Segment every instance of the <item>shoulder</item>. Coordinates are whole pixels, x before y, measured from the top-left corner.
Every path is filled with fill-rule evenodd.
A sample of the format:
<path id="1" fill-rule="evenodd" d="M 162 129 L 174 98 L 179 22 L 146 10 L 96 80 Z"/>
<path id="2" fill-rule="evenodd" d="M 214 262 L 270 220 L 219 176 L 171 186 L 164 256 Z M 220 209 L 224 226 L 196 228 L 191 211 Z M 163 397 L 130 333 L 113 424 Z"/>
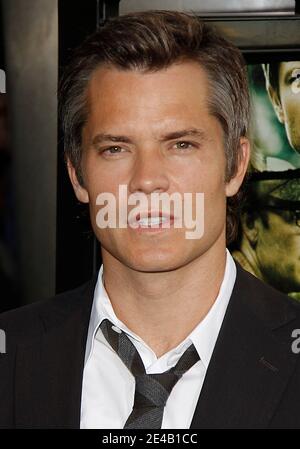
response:
<path id="1" fill-rule="evenodd" d="M 285 322 L 295 319 L 300 323 L 300 302 L 277 290 L 244 269 L 239 263 L 236 262 L 237 272 L 236 282 L 234 288 L 234 294 L 237 298 L 237 300 L 247 304 L 247 307 L 254 313 L 270 324 L 276 325 L 276 323 Z"/>
<path id="2" fill-rule="evenodd" d="M 42 299 L 33 303 L 0 314 L 0 329 L 12 336 L 17 337 L 17 339 L 24 338 L 26 339 L 37 336 L 44 332 L 46 327 L 55 326 L 64 320 L 66 316 L 70 315 L 79 308 L 84 306 L 88 307 L 92 301 L 93 293 L 97 278 L 95 274 L 91 279 L 78 287 L 61 293 L 49 298 Z"/>

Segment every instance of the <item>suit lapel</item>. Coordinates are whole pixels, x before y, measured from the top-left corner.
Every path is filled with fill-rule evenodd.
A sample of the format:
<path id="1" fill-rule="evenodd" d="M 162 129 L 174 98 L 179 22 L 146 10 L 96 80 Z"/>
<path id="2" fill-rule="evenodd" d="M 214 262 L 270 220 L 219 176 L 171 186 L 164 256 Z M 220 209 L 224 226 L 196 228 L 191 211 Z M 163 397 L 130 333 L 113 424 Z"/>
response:
<path id="1" fill-rule="evenodd" d="M 195 428 L 264 428 L 268 426 L 295 366 L 296 356 L 291 352 L 290 326 L 284 326 L 292 321 L 293 317 L 286 301 L 274 291 L 274 296 L 271 290 L 261 290 L 261 284 L 238 266 L 237 278 L 230 302 L 222 325 L 190 427 Z M 41 317 L 45 332 L 29 344 L 18 345 L 16 359 L 15 423 L 16 427 L 41 428 L 80 428 L 81 393 L 86 339 L 95 285 L 97 279 L 95 275 L 85 286 L 68 294 L 69 298 L 54 302 Z M 28 414 L 28 404 L 32 405 Z"/>
<path id="2" fill-rule="evenodd" d="M 58 304 L 53 305 L 53 310 L 48 311 L 40 318 L 44 324 L 45 332 L 31 344 L 19 346 L 17 350 L 16 361 L 16 370 L 15 415 L 16 427 L 43 428 L 80 428 L 80 418 L 81 393 L 85 351 L 87 333 L 96 277 L 73 294 L 69 294 L 68 304 L 63 298 L 61 304 L 54 299 Z M 28 413 L 28 404 L 31 404 L 31 413 Z"/>
<path id="3" fill-rule="evenodd" d="M 285 326 L 286 330 L 282 332 L 285 324 L 289 323 L 294 317 L 283 297 L 270 289 L 261 290 L 261 285 L 252 277 L 238 266 L 238 271 L 235 287 L 218 338 L 191 424 L 191 428 L 266 428 L 274 413 L 289 379 L 295 367 L 296 358 L 291 349 L 291 343 L 289 327 Z M 273 296 L 278 299 L 274 301 Z"/>

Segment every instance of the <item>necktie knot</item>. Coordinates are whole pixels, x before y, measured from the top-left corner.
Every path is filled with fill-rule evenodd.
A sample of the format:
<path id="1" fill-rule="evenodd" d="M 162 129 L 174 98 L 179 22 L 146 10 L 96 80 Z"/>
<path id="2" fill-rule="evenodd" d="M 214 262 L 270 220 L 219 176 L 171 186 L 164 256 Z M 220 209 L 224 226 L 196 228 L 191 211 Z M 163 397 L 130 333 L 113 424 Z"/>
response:
<path id="1" fill-rule="evenodd" d="M 192 367 L 200 358 L 193 343 L 188 347 L 175 366 L 163 373 L 147 374 L 142 360 L 135 346 L 123 331 L 120 333 L 115 331 L 112 324 L 108 319 L 104 319 L 100 325 L 102 331 L 105 338 L 124 363 L 135 378 L 135 393 L 133 409 L 126 422 L 124 428 L 135 428 L 154 429 L 161 428 L 164 407 L 173 388 L 182 375 Z"/>
<path id="2" fill-rule="evenodd" d="M 136 385 L 136 395 L 135 402 L 140 406 L 149 406 L 164 407 L 171 392 L 178 379 L 176 375 L 172 373 L 164 372 L 166 373 L 149 374 L 145 374 L 139 375 L 135 377 Z"/>

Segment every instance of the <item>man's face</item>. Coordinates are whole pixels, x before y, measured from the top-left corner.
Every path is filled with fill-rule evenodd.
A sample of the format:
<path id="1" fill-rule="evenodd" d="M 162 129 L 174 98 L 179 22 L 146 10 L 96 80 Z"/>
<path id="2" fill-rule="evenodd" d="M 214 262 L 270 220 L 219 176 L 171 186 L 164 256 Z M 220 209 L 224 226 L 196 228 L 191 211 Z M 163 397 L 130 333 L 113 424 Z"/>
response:
<path id="1" fill-rule="evenodd" d="M 279 110 L 280 110 L 279 119 L 284 123 L 288 139 L 291 146 L 300 153 L 300 61 L 292 61 L 290 62 L 282 62 L 279 66 L 279 103 L 280 101 Z"/>
<path id="2" fill-rule="evenodd" d="M 282 211 L 281 214 L 269 211 L 267 213 L 268 227 L 259 217 L 256 222 L 257 233 L 256 254 L 259 267 L 266 281 L 275 287 L 287 293 L 300 290 L 300 227 L 296 223 L 292 211 Z"/>
<path id="3" fill-rule="evenodd" d="M 234 195 L 241 184 L 247 162 L 247 142 L 244 143 L 246 156 L 238 173 L 229 183 L 225 184 L 225 159 L 222 128 L 217 119 L 209 113 L 207 103 L 209 88 L 206 74 L 197 63 L 182 63 L 154 73 L 143 73 L 139 71 L 129 71 L 100 67 L 94 74 L 89 84 L 88 95 L 89 110 L 88 119 L 82 133 L 83 143 L 82 171 L 85 184 L 83 189 L 77 184 L 73 168 L 69 165 L 69 174 L 79 201 L 89 202 L 91 220 L 94 231 L 101 244 L 103 260 L 110 258 L 134 270 L 151 272 L 174 270 L 189 263 L 217 245 L 224 245 L 225 233 L 226 195 Z M 129 226 L 125 229 L 99 228 L 96 222 L 96 215 L 100 208 L 96 204 L 96 197 L 103 192 L 111 192 L 118 199 L 119 185 L 127 185 L 128 195 L 143 194 L 149 197 L 153 192 L 166 193 L 204 192 L 204 236 L 199 239 L 185 239 L 186 228 L 178 229 L 173 227 L 157 231 L 133 229 Z M 199 130 L 198 134 L 188 135 L 184 130 Z"/>

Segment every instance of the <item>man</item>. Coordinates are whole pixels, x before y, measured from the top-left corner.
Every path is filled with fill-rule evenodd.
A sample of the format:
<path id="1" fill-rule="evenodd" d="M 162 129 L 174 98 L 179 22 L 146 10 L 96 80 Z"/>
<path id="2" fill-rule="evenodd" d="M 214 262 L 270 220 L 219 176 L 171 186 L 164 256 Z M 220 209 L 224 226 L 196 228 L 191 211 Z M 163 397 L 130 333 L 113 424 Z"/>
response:
<path id="1" fill-rule="evenodd" d="M 260 130 L 261 119 L 259 105 L 253 110 L 256 115 L 256 128 L 254 140 L 256 144 L 251 156 L 252 174 L 250 170 L 253 181 L 247 195 L 248 199 L 243 203 L 243 212 L 241 216 L 241 230 L 236 249 L 232 253 L 235 259 L 247 270 L 272 286 L 296 299 L 300 299 L 299 233 L 298 217 L 300 207 L 300 185 L 299 181 L 300 165 L 300 137 L 298 123 L 300 119 L 300 61 L 290 61 L 288 62 L 275 62 L 268 64 L 262 64 L 268 94 L 277 118 L 285 127 L 286 135 L 291 147 L 287 144 L 280 157 L 274 157 L 274 150 L 270 142 L 275 142 L 276 138 L 269 129 L 262 138 L 264 125 Z M 254 95 L 254 104 L 259 101 Z M 256 79 L 254 74 L 251 79 Z"/>
<path id="2" fill-rule="evenodd" d="M 300 244 L 299 238 L 300 234 L 300 190 L 299 169 L 297 171 L 294 178 L 261 180 L 251 182 L 248 191 L 247 199 L 243 205 L 240 238 L 237 247 L 232 253 L 233 257 L 248 271 L 262 280 L 295 299 L 300 299 L 300 262 L 299 258 Z"/>
<path id="3" fill-rule="evenodd" d="M 266 82 L 266 88 L 273 107 L 277 117 L 280 123 L 284 124 L 288 140 L 292 148 L 299 153 L 300 151 L 300 61 L 290 61 L 286 62 L 276 62 L 262 65 Z"/>
<path id="4" fill-rule="evenodd" d="M 234 207 L 249 161 L 249 143 L 247 137 L 249 103 L 246 77 L 242 58 L 238 50 L 193 16 L 167 11 L 154 11 L 124 16 L 114 19 L 87 40 L 78 50 L 64 76 L 60 89 L 67 166 L 76 197 L 89 205 L 92 226 L 101 246 L 103 264 L 97 276 L 83 286 L 46 301 L 1 316 L 0 327 L 7 332 L 7 350 L 1 361 L 1 427 L 66 428 L 229 428 L 296 427 L 300 425 L 298 406 L 300 398 L 298 359 L 291 335 L 295 328 L 300 328 L 299 310 L 282 295 L 256 279 L 234 263 L 226 247 L 226 205 L 228 197 L 227 238 L 232 238 L 235 228 Z M 171 212 L 145 205 L 145 198 L 151 202 L 155 194 L 185 198 L 183 202 L 196 218 L 195 226 L 204 219 L 204 231 L 195 238 L 187 238 L 188 221 L 178 227 L 180 202 L 173 200 Z M 111 210 L 123 211 L 128 204 L 127 216 L 115 226 Z M 133 199 L 142 199 L 142 212 L 135 213 Z M 125 186 L 132 201 L 126 203 L 120 186 Z M 102 225 L 108 215 L 109 226 Z"/>

